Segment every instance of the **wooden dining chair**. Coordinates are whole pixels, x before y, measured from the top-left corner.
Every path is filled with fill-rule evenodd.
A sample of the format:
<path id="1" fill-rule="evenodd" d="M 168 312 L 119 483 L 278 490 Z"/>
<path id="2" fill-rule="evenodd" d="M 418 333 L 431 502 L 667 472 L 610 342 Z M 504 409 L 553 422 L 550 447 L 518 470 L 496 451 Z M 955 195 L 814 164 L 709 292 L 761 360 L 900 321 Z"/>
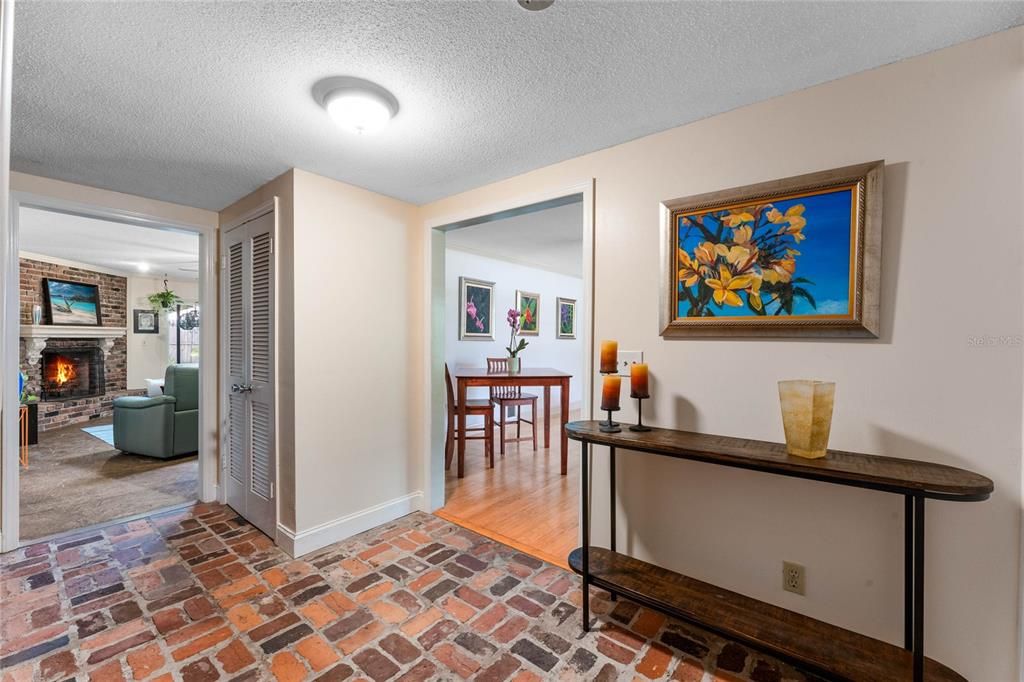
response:
<path id="1" fill-rule="evenodd" d="M 457 423 L 458 407 L 451 377 L 447 364 L 445 364 L 445 377 L 447 393 L 447 432 L 445 446 L 445 468 L 450 469 L 458 437 L 463 437 L 467 440 L 485 440 L 485 458 L 489 466 L 494 467 L 494 452 L 493 435 L 494 431 L 493 404 L 489 399 L 470 399 L 466 401 L 466 410 L 467 416 L 482 416 L 484 420 L 484 427 L 466 427 L 467 435 L 459 432 Z M 479 432 L 484 431 L 483 435 L 469 436 L 468 432 Z"/>
<path id="2" fill-rule="evenodd" d="M 537 450 L 536 416 L 538 396 L 522 392 L 521 386 L 496 386 L 491 388 L 491 402 L 499 408 L 500 454 L 505 455 L 505 442 L 517 442 L 530 439 L 521 436 L 521 423 L 530 424 L 532 437 L 533 449 Z M 494 373 L 499 374 L 508 372 L 508 358 L 486 358 L 488 373 Z M 506 439 L 505 432 L 506 427 L 514 424 L 516 428 L 516 437 Z M 522 417 L 522 406 L 531 406 L 530 419 Z M 507 417 L 507 411 L 510 407 L 515 409 L 515 418 L 510 422 Z"/>

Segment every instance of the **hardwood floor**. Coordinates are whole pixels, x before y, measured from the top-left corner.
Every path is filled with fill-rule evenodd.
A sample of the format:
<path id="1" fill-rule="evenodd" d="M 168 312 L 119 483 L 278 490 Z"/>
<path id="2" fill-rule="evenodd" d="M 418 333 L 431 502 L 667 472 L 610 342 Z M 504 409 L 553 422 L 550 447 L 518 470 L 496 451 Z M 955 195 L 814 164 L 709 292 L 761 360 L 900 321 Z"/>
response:
<path id="1" fill-rule="evenodd" d="M 540 448 L 534 452 L 529 441 L 506 444 L 506 456 L 501 457 L 496 432 L 494 469 L 485 468 L 483 441 L 467 442 L 465 478 L 457 479 L 455 464 L 446 474 L 446 505 L 436 512 L 438 516 L 556 565 L 567 567 L 568 555 L 578 544 L 579 484 L 579 444 L 569 441 L 568 474 L 561 477 L 557 431 L 558 417 L 553 413 L 551 449 L 543 449 L 543 427 L 538 433 Z M 579 418 L 575 412 L 569 419 Z"/>

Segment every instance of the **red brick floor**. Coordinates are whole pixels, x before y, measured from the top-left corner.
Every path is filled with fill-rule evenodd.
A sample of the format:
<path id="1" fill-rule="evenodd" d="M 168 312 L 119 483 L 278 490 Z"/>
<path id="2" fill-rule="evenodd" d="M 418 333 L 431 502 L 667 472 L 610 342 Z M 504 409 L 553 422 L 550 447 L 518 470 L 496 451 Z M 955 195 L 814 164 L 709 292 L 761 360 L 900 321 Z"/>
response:
<path id="1" fill-rule="evenodd" d="M 584 636 L 579 627 L 580 590 L 576 576 L 430 515 L 416 513 L 296 561 L 289 558 L 224 505 L 199 506 L 29 546 L 3 556 L 0 566 L 0 668 L 3 682 L 35 680 L 260 680 L 517 680 L 753 680 L 759 682 L 805 678 L 794 670 L 739 646 L 627 602 L 609 602 L 605 593 L 593 592 L 594 629 Z"/>

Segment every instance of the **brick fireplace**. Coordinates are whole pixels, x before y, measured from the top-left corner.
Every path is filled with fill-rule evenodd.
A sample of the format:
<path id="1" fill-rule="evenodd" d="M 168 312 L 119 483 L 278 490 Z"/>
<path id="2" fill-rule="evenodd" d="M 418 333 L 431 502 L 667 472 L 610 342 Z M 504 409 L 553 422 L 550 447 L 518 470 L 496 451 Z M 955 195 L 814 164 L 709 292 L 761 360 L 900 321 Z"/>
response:
<path id="1" fill-rule="evenodd" d="M 28 376 L 28 393 L 39 396 L 38 429 L 44 431 L 111 415 L 113 398 L 141 393 L 127 390 L 127 282 L 126 278 L 75 267 L 23 258 L 19 260 L 21 319 L 20 367 Z M 101 327 L 32 326 L 32 307 L 43 302 L 42 278 L 52 278 L 98 285 L 100 295 L 102 323 Z"/>

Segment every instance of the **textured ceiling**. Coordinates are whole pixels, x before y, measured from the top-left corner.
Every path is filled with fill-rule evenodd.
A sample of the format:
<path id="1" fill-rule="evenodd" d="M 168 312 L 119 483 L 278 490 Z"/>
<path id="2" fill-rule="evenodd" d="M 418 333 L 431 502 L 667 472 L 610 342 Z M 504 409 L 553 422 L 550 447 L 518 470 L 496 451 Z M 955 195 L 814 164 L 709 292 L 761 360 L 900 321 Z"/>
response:
<path id="1" fill-rule="evenodd" d="M 19 247 L 21 251 L 93 265 L 105 269 L 131 273 L 138 272 L 138 266 L 144 263 L 150 266 L 148 276 L 156 277 L 165 274 L 174 279 L 198 279 L 198 236 L 180 231 L 154 229 L 30 208 L 21 208 L 19 214 Z"/>
<path id="2" fill-rule="evenodd" d="M 763 99 L 1011 27 L 1024 22 L 1024 2 L 590 2 L 559 0 L 545 12 L 526 12 L 513 0 L 470 1 L 454 0 L 327 2 L 64 2 L 18 0 L 15 24 L 13 167 L 17 170 L 217 210 L 295 166 L 418 204 Z M 400 114 L 381 135 L 359 138 L 339 131 L 309 95 L 314 81 L 333 74 L 369 78 L 392 90 L 402 104 Z"/>
<path id="3" fill-rule="evenodd" d="M 571 204 L 524 214 L 446 232 L 446 247 L 577 277 L 582 277 L 583 204 L 577 201 Z"/>

